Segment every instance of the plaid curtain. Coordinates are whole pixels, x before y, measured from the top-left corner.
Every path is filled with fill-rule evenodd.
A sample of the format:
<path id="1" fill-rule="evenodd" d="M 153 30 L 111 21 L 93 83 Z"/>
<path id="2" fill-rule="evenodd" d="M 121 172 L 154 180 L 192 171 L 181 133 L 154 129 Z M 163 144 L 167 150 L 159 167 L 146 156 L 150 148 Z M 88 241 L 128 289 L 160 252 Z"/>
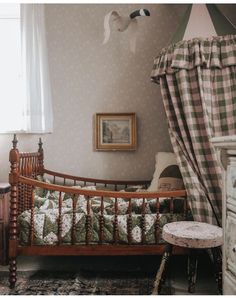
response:
<path id="1" fill-rule="evenodd" d="M 221 225 L 222 208 L 221 179 L 221 169 L 218 163 L 215 150 L 210 141 L 210 137 L 236 134 L 236 35 L 216 37 L 205 40 L 197 39 L 180 42 L 162 50 L 161 54 L 156 58 L 151 76 L 153 81 L 160 83 L 163 100 L 168 120 L 170 137 L 184 181 L 188 196 L 191 209 L 195 220 Z"/>

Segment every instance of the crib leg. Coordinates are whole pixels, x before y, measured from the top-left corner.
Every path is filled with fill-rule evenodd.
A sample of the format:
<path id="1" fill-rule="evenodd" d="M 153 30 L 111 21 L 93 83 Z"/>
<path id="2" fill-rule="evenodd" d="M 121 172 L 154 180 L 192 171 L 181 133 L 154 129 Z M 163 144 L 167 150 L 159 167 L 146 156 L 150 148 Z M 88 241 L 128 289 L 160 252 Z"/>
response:
<path id="1" fill-rule="evenodd" d="M 9 279 L 10 287 L 11 289 L 15 287 L 15 284 L 17 280 L 17 264 L 15 256 L 14 258 L 10 258 L 9 263 L 10 264 L 9 269 Z"/>

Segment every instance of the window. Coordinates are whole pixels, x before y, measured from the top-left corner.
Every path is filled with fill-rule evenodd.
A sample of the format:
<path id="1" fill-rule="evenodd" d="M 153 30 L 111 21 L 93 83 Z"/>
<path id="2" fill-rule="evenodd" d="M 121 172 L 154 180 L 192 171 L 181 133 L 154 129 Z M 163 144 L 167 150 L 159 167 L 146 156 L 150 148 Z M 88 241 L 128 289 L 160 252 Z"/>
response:
<path id="1" fill-rule="evenodd" d="M 53 119 L 51 101 L 51 94 L 47 55 L 47 48 L 45 35 L 44 4 L 0 4 L 0 38 L 1 42 L 0 51 L 0 102 L 1 106 L 0 127 L 0 133 L 14 132 L 41 133 L 52 132 L 52 123 Z"/>
<path id="2" fill-rule="evenodd" d="M 0 38 L 1 42 L 0 53 L 0 95 L 1 109 L 2 111 L 0 119 L 0 132 L 17 131 L 26 130 L 26 126 L 24 114 L 26 96 L 24 96 L 21 56 L 21 47 L 20 24 L 20 4 L 0 4 Z"/>

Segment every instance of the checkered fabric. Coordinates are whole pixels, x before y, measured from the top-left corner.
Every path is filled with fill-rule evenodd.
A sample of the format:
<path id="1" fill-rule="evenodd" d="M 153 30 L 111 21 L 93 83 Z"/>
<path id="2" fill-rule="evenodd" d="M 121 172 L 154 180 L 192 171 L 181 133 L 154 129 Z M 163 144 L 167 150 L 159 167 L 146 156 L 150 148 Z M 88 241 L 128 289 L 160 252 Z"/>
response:
<path id="1" fill-rule="evenodd" d="M 168 120 L 170 137 L 183 177 L 193 215 L 195 220 L 221 225 L 222 204 L 221 185 L 221 169 L 217 160 L 215 149 L 210 141 L 210 137 L 236 134 L 236 36 L 226 36 L 202 40 L 198 39 L 180 42 L 163 50 L 160 56 L 156 58 L 152 74 L 152 80 L 159 83 Z"/>

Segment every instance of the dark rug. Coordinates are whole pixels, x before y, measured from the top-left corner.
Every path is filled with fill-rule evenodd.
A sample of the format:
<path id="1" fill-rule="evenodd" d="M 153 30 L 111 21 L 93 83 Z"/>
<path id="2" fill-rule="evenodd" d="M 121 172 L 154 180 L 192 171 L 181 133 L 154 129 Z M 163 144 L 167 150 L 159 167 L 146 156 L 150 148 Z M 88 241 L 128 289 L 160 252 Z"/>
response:
<path id="1" fill-rule="evenodd" d="M 69 272 L 51 272 L 39 271 L 31 274 L 19 272 L 16 287 L 13 289 L 9 289 L 8 284 L 8 276 L 4 276 L 0 277 L 0 294 L 3 295 L 150 295 L 152 291 L 155 274 L 146 273 L 126 272 L 122 273 L 112 272 L 89 272 L 83 271 L 75 273 Z M 171 290 L 167 283 L 163 289 L 161 294 L 171 294 Z"/>

